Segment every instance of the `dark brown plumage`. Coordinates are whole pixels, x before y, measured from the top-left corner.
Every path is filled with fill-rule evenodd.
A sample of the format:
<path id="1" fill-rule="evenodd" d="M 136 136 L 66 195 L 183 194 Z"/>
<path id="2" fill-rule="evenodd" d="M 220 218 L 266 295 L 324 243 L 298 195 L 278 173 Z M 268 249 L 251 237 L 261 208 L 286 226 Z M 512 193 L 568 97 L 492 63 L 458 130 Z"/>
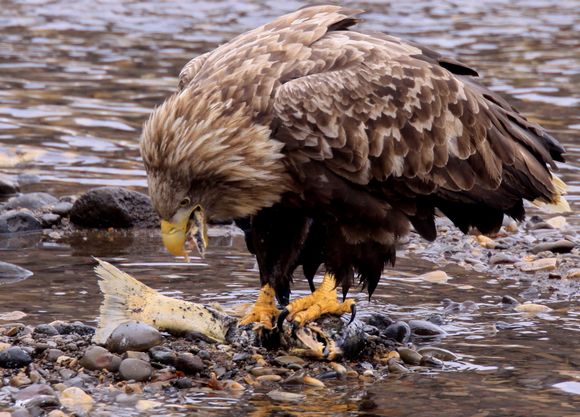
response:
<path id="1" fill-rule="evenodd" d="M 293 271 L 301 264 L 310 282 L 321 264 L 334 273 L 345 295 L 357 275 L 372 295 L 386 263 L 394 263 L 396 240 L 408 233 L 411 225 L 427 240 L 436 238 L 434 215 L 438 208 L 466 233 L 473 226 L 485 234 L 500 229 L 504 213 L 520 221 L 524 215 L 523 199 L 566 208 L 561 182 L 550 172 L 565 150 L 543 128 L 527 120 L 499 96 L 476 82 L 477 72 L 463 64 L 418 45 L 385 34 L 351 29 L 360 11 L 334 6 L 317 6 L 300 10 L 246 33 L 186 64 L 179 77 L 179 90 L 154 112 L 144 128 L 141 146 L 153 203 L 163 219 L 170 220 L 179 214 L 182 200 L 203 207 L 208 220 L 235 219 L 245 231 L 249 250 L 257 255 L 262 284 L 271 284 L 283 305 L 288 301 Z"/>

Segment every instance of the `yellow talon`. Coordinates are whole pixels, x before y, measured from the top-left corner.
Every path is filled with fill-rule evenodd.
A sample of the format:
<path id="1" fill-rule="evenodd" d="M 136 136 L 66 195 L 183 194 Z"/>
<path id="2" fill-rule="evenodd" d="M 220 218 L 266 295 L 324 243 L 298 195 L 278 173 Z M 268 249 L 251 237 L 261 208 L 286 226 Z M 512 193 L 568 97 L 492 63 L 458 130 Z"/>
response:
<path id="1" fill-rule="evenodd" d="M 292 321 L 298 324 L 302 325 L 315 320 L 324 314 L 341 315 L 345 313 L 354 313 L 355 300 L 349 299 L 341 303 L 337 299 L 335 278 L 332 274 L 326 273 L 322 283 L 318 289 L 310 295 L 293 301 L 286 307 L 288 320 Z M 282 317 L 287 317 L 284 313 Z"/>
<path id="2" fill-rule="evenodd" d="M 255 304 L 250 312 L 239 321 L 239 325 L 244 325 L 256 322 L 271 330 L 273 327 L 274 320 L 280 313 L 276 306 L 275 295 L 274 289 L 270 285 L 266 284 L 261 289 Z"/>

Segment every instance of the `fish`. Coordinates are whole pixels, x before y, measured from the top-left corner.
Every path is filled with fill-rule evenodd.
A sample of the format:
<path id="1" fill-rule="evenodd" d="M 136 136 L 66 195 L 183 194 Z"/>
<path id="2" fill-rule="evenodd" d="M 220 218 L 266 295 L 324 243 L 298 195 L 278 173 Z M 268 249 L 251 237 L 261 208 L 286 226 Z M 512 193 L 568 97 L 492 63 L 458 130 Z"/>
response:
<path id="1" fill-rule="evenodd" d="M 281 348 L 292 354 L 313 359 L 333 361 L 342 358 L 353 359 L 360 355 L 367 343 L 367 335 L 364 331 L 364 324 L 357 319 L 351 323 L 338 317 L 324 316 L 315 321 L 304 326 L 270 330 L 254 324 L 242 326 L 238 325 L 238 318 L 229 314 L 218 304 L 207 305 L 169 297 L 162 294 L 109 263 L 94 257 L 97 263 L 94 269 L 99 279 L 98 285 L 104 297 L 101 305 L 97 328 L 92 342 L 105 346 L 109 337 L 118 326 L 129 321 L 138 321 L 174 335 L 193 334 L 210 342 L 230 344 L 239 344 L 241 340 L 252 340 L 254 344 L 272 349 Z"/>

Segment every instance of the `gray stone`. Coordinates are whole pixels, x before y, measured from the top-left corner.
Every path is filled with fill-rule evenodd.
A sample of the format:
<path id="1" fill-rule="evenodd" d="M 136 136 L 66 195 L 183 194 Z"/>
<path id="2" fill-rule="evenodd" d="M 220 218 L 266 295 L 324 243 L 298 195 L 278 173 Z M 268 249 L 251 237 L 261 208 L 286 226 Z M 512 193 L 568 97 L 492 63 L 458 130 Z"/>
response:
<path id="1" fill-rule="evenodd" d="M 43 213 L 45 214 L 41 214 L 39 219 L 43 225 L 43 227 L 49 228 L 50 227 L 56 224 L 60 221 L 61 217 L 59 215 L 51 213 Z"/>
<path id="2" fill-rule="evenodd" d="M 14 179 L 4 174 L 0 173 L 0 195 L 8 195 L 15 194 L 19 192 L 19 187 L 18 182 Z"/>
<path id="3" fill-rule="evenodd" d="M 194 374 L 202 372 L 204 369 L 204 365 L 202 360 L 197 356 L 187 352 L 177 353 L 177 357 L 175 365 L 176 369 L 181 371 L 187 374 Z"/>
<path id="4" fill-rule="evenodd" d="M 144 194 L 134 191 L 117 187 L 104 187 L 90 190 L 79 198 L 74 204 L 70 214 L 70 219 L 76 226 L 95 228 L 105 228 L 158 227 L 159 223 L 158 217 L 152 207 L 149 197 Z"/>
<path id="5" fill-rule="evenodd" d="M 513 264 L 519 261 L 518 259 L 514 257 L 507 254 L 501 253 L 497 254 L 495 254 L 490 257 L 489 262 L 491 265 L 504 264 Z"/>
<path id="6" fill-rule="evenodd" d="M 418 365 L 420 364 L 422 359 L 422 355 L 419 353 L 409 348 L 403 347 L 396 349 L 404 363 L 412 365 Z"/>
<path id="7" fill-rule="evenodd" d="M 162 364 L 169 365 L 173 365 L 176 360 L 176 354 L 171 349 L 161 346 L 157 346 L 150 349 L 149 353 L 151 361 Z"/>
<path id="8" fill-rule="evenodd" d="M 56 362 L 56 361 L 59 357 L 64 355 L 63 351 L 59 349 L 50 349 L 46 350 L 45 355 L 46 359 L 51 362 Z"/>
<path id="9" fill-rule="evenodd" d="M 132 351 L 128 351 L 124 353 L 123 358 L 124 359 L 128 358 L 139 359 L 148 362 L 150 362 L 150 358 L 148 354 L 146 352 Z"/>
<path id="10" fill-rule="evenodd" d="M 7 368 L 11 369 L 16 368 L 20 368 L 26 366 L 32 362 L 32 358 L 26 351 L 19 347 L 14 346 L 0 352 L 0 368 Z"/>
<path id="11" fill-rule="evenodd" d="M 118 356 L 113 354 L 104 348 L 99 346 L 91 346 L 85 351 L 84 355 L 80 361 L 80 365 L 89 370 L 97 370 L 106 369 L 110 371 L 118 371 L 122 359 Z"/>
<path id="12" fill-rule="evenodd" d="M 64 201 L 60 201 L 52 207 L 51 212 L 60 216 L 61 216 L 65 217 L 69 215 L 72 209 L 73 205 L 72 203 Z"/>
<path id="13" fill-rule="evenodd" d="M 420 336 L 434 336 L 447 334 L 442 328 L 437 325 L 426 320 L 412 320 L 408 322 L 413 334 Z"/>
<path id="14" fill-rule="evenodd" d="M 12 395 L 13 399 L 16 401 L 25 402 L 33 398 L 33 397 L 41 395 L 56 396 L 55 392 L 49 385 L 45 384 L 33 384 L 23 389 Z"/>
<path id="15" fill-rule="evenodd" d="M 508 295 L 504 295 L 501 300 L 501 304 L 502 304 L 506 307 L 514 307 L 520 304 L 520 302 L 513 297 Z"/>
<path id="16" fill-rule="evenodd" d="M 129 321 L 118 326 L 112 333 L 106 343 L 107 349 L 112 352 L 121 353 L 128 351 L 145 351 L 153 347 L 162 344 L 163 338 L 158 330 L 144 323 L 135 321 Z"/>
<path id="17" fill-rule="evenodd" d="M 554 253 L 569 253 L 574 249 L 576 245 L 572 242 L 568 240 L 564 239 L 560 239 L 560 240 L 552 242 L 546 242 L 538 244 L 531 248 L 529 252 L 536 254 L 541 252 L 548 251 Z"/>
<path id="18" fill-rule="evenodd" d="M 41 221 L 34 216 L 29 210 L 10 210 L 0 215 L 0 234 L 5 233 L 16 233 L 33 231 L 42 230 L 43 227 Z"/>
<path id="19" fill-rule="evenodd" d="M 129 358 L 122 361 L 119 368 L 119 372 L 123 379 L 127 380 L 144 381 L 148 380 L 152 373 L 152 369 L 151 365 L 147 362 L 137 359 Z"/>
<path id="20" fill-rule="evenodd" d="M 93 335 L 95 332 L 95 328 L 78 321 L 72 323 L 57 321 L 55 322 L 49 323 L 56 328 L 60 335 L 65 335 L 74 334 L 82 336 Z"/>
<path id="21" fill-rule="evenodd" d="M 53 205 L 58 203 L 58 199 L 50 194 L 41 192 L 35 192 L 20 195 L 12 198 L 5 204 L 4 209 L 8 210 L 11 209 L 25 208 L 31 210 L 37 210 L 43 207 Z"/>
<path id="22" fill-rule="evenodd" d="M 397 321 L 386 328 L 383 336 L 389 339 L 394 340 L 400 343 L 404 343 L 408 342 L 409 338 L 410 338 L 411 332 L 410 326 L 406 323 L 402 321 Z"/>
<path id="23" fill-rule="evenodd" d="M 457 359 L 457 355 L 450 351 L 442 348 L 434 347 L 423 347 L 418 349 L 418 352 L 425 357 L 433 357 L 443 361 L 452 361 Z"/>
<path id="24" fill-rule="evenodd" d="M 37 326 L 34 330 L 34 334 L 42 334 L 50 336 L 54 336 L 59 334 L 59 333 L 55 327 L 49 324 L 42 324 Z"/>

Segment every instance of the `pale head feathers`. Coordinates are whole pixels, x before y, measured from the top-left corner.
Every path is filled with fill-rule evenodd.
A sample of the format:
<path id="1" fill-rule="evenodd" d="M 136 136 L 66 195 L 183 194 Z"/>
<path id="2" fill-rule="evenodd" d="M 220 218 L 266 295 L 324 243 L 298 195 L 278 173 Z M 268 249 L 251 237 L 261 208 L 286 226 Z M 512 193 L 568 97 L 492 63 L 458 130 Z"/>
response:
<path id="1" fill-rule="evenodd" d="M 288 188 L 281 152 L 282 144 L 270 138 L 270 129 L 252 121 L 245 103 L 235 103 L 231 100 L 222 101 L 219 94 L 205 93 L 193 88 L 187 88 L 168 99 L 154 112 L 144 126 L 141 142 L 141 151 L 148 177 L 150 194 L 154 205 L 162 218 L 170 219 L 179 207 L 179 202 L 185 197 L 191 198 L 192 202 L 203 206 L 210 220 L 226 220 L 250 215 L 277 202 Z"/>

